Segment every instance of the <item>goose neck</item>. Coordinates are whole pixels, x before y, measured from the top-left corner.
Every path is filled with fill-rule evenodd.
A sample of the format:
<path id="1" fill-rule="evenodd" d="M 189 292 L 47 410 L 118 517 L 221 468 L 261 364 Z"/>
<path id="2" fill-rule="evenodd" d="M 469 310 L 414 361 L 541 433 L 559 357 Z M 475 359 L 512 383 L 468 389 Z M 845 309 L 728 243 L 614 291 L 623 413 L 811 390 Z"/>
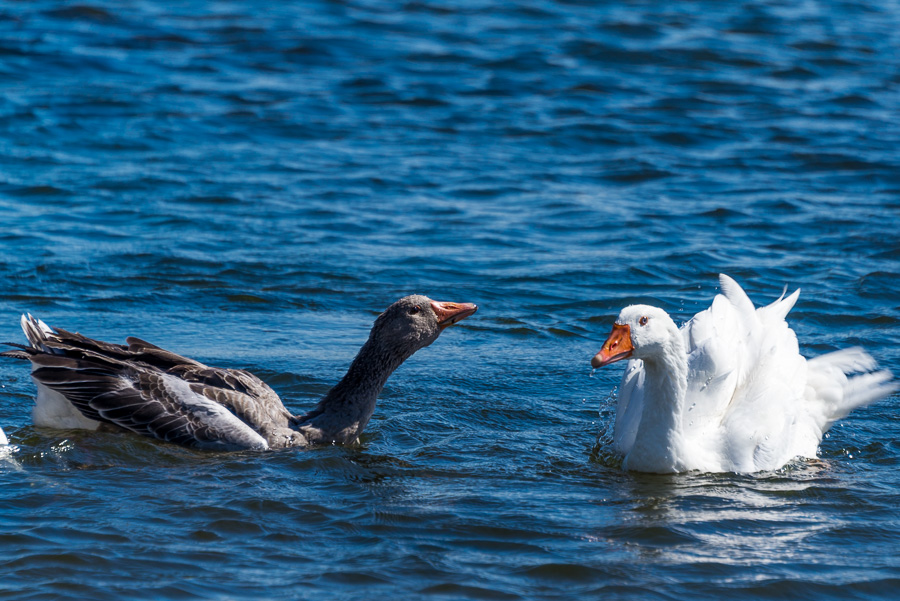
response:
<path id="1" fill-rule="evenodd" d="M 345 444 L 355 441 L 367 424 L 374 411 L 378 397 L 391 374 L 407 357 L 387 350 L 370 338 L 360 350 L 342 379 L 329 391 L 312 412 L 301 418 L 300 425 L 310 442 L 317 443 L 335 442 Z"/>
<path id="2" fill-rule="evenodd" d="M 626 459 L 627 468 L 655 472 L 667 472 L 680 471 L 684 454 L 683 425 L 683 416 L 687 383 L 687 358 L 680 340 L 676 340 L 657 356 L 643 359 L 646 372 L 646 387 L 643 412 L 634 445 Z"/>

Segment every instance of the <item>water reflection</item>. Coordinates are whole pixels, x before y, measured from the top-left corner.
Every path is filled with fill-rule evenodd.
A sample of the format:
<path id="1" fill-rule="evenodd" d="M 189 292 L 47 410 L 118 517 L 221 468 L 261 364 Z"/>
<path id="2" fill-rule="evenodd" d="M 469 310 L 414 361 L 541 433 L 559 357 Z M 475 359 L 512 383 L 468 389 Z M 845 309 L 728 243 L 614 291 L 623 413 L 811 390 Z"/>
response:
<path id="1" fill-rule="evenodd" d="M 625 539 L 640 556 L 669 564 L 713 564 L 721 566 L 781 564 L 809 550 L 802 543 L 826 531 L 843 528 L 846 521 L 830 513 L 825 520 L 821 498 L 839 490 L 840 482 L 834 478 L 829 464 L 819 461 L 797 461 L 776 472 L 752 475 L 718 474 L 689 474 L 667 475 L 633 474 L 621 483 L 620 496 L 634 500 L 633 504 L 620 514 L 622 524 L 615 535 Z"/>

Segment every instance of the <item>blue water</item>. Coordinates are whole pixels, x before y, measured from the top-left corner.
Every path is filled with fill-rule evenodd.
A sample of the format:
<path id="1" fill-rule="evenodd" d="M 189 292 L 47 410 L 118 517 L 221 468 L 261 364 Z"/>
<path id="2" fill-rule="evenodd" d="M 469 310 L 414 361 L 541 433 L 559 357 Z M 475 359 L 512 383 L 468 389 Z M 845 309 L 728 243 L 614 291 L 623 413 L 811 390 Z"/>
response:
<path id="1" fill-rule="evenodd" d="M 808 357 L 857 343 L 900 374 L 900 5 L 896 2 L 642 2 L 456 1 L 171 2 L 95 0 L 67 3 L 38 0 L 0 4 L 0 339 L 22 342 L 17 315 L 28 310 L 52 324 L 114 342 L 132 334 L 213 365 L 248 368 L 271 384 L 295 413 L 307 410 L 342 374 L 381 308 L 409 292 L 480 304 L 480 312 L 413 357 L 392 376 L 359 447 L 264 453 L 202 453 L 122 434 L 45 430 L 31 425 L 33 386 L 22 362 L 0 361 L 0 422 L 14 446 L 0 462 L 0 599 L 713 599 L 892 599 L 900 588 L 900 395 L 842 419 L 821 444 L 820 462 L 798 462 L 771 474 L 652 476 L 624 473 L 605 443 L 620 367 L 590 372 L 589 364 L 621 306 L 636 301 L 656 303 L 682 321 L 710 304 L 720 270 L 735 276 L 758 304 L 776 298 L 785 285 L 804 289 L 790 320 Z"/>

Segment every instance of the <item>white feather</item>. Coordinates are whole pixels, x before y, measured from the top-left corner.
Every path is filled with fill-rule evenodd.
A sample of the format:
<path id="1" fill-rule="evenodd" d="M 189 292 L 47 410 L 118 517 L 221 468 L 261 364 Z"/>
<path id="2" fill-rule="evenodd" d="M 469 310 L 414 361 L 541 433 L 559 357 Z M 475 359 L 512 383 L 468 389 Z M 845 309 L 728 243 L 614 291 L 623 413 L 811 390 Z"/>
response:
<path id="1" fill-rule="evenodd" d="M 624 308 L 616 323 L 636 322 L 631 325 L 635 357 L 641 357 L 635 332 L 641 325 L 637 322 L 642 312 L 662 315 L 658 321 L 665 321 L 673 343 L 657 356 L 629 361 L 619 391 L 614 440 L 615 448 L 624 455 L 627 469 L 664 472 L 693 470 L 747 472 L 777 469 L 795 457 L 813 457 L 827 428 L 855 408 L 884 398 L 899 388 L 888 371 L 877 371 L 876 360 L 859 348 L 841 350 L 806 361 L 800 354 L 796 336 L 784 319 L 799 297 L 799 290 L 757 310 L 734 279 L 720 275 L 721 295 L 717 295 L 709 308 L 697 314 L 678 331 L 671 319 L 658 309 L 640 306 Z M 661 378 L 649 377 L 646 365 L 648 359 L 671 367 Z M 681 372 L 687 375 L 681 385 L 673 381 Z"/>
<path id="2" fill-rule="evenodd" d="M 182 403 L 188 411 L 219 432 L 226 433 L 229 440 L 241 440 L 243 448 L 258 450 L 265 450 L 269 448 L 267 440 L 222 405 L 192 390 L 189 384 L 177 377 L 165 374 L 162 379 L 168 392 Z"/>
<path id="3" fill-rule="evenodd" d="M 60 393 L 34 380 L 37 390 L 36 402 L 32 410 L 33 421 L 36 426 L 61 429 L 73 429 L 96 430 L 101 423 L 86 417 L 70 402 Z"/>

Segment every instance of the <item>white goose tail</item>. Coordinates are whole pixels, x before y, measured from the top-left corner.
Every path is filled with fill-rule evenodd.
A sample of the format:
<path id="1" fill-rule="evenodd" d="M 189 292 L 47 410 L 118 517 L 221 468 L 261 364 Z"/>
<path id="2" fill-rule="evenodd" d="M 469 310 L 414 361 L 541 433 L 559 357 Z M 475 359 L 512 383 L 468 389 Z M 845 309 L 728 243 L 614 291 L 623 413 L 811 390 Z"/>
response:
<path id="1" fill-rule="evenodd" d="M 824 418 L 830 423 L 844 417 L 855 408 L 872 403 L 888 396 L 897 390 L 900 386 L 889 370 L 878 370 L 877 363 L 869 354 L 857 347 L 853 347 L 829 353 L 809 360 L 808 384 L 814 389 L 815 395 L 820 401 Z"/>

